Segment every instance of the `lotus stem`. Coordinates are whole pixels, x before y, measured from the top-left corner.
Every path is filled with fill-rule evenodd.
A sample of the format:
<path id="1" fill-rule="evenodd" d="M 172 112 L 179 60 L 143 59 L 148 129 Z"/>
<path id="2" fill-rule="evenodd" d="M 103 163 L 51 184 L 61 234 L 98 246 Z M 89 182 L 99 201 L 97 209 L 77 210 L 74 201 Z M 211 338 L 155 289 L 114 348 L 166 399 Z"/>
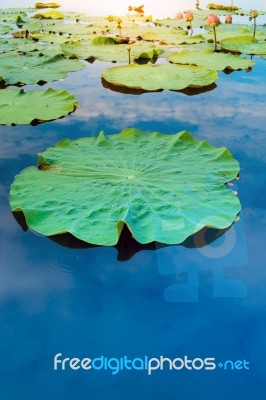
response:
<path id="1" fill-rule="evenodd" d="M 128 53 L 128 63 L 130 66 L 131 62 L 131 46 L 129 46 L 127 47 Z"/>
<path id="2" fill-rule="evenodd" d="M 190 21 L 190 25 L 191 35 L 192 37 L 193 34 L 192 21 Z"/>
<path id="3" fill-rule="evenodd" d="M 215 26 L 213 26 L 214 38 L 215 47 L 215 51 L 217 51 L 217 39 L 216 30 Z"/>
<path id="4" fill-rule="evenodd" d="M 255 38 L 256 32 L 256 18 L 254 18 L 254 25 L 253 34 L 253 38 Z"/>

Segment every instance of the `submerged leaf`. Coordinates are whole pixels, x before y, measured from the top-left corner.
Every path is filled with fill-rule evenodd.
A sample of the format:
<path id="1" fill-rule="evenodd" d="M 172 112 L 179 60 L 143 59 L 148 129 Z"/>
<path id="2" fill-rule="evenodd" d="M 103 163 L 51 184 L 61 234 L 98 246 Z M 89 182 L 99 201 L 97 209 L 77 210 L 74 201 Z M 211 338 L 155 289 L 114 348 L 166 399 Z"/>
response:
<path id="1" fill-rule="evenodd" d="M 21 124 L 30 124 L 33 120 L 44 121 L 57 119 L 74 111 L 77 105 L 77 101 L 73 95 L 64 90 L 56 90 L 49 88 L 44 91 L 33 91 L 25 92 L 21 89 L 4 89 L 0 90 L 0 124 L 4 125 Z"/>
<path id="2" fill-rule="evenodd" d="M 224 184 L 236 178 L 239 171 L 239 165 L 226 148 L 217 148 L 204 141 L 199 142 L 190 134 L 184 131 L 174 135 L 168 135 L 157 133 L 147 134 L 137 129 L 131 128 L 105 138 L 103 132 L 97 137 L 84 138 L 73 141 L 66 139 L 43 152 L 39 157 L 38 168 L 32 167 L 26 169 L 16 176 L 10 192 L 10 205 L 13 212 L 22 211 L 30 228 L 47 236 L 69 232 L 81 240 L 98 245 L 116 245 L 125 223 L 136 240 L 143 244 L 155 241 L 171 244 L 179 243 L 205 226 L 222 229 L 231 225 L 240 210 L 240 201 Z"/>
<path id="3" fill-rule="evenodd" d="M 148 91 L 154 91 L 162 89 L 175 90 L 181 90 L 189 87 L 193 88 L 197 88 L 212 85 L 218 78 L 217 72 L 214 70 L 208 70 L 205 68 L 196 66 L 170 65 L 140 65 L 135 64 L 123 66 L 113 67 L 107 69 L 102 72 L 102 78 L 113 85 L 122 86 L 135 89 L 140 89 Z"/>

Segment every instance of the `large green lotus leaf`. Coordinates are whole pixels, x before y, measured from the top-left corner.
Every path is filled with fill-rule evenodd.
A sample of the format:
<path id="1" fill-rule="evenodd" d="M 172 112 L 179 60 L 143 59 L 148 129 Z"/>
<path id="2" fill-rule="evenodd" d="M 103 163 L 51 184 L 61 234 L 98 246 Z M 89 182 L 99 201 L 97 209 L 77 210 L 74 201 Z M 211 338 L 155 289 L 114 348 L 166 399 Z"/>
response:
<path id="1" fill-rule="evenodd" d="M 32 20 L 27 23 L 28 24 L 23 25 L 23 30 L 27 30 L 32 33 L 33 32 L 37 32 L 41 30 L 43 26 L 42 22 L 38 20 L 33 20 L 32 22 Z"/>
<path id="2" fill-rule="evenodd" d="M 23 7 L 19 8 L 15 8 L 11 7 L 13 8 L 8 8 L 0 9 L 0 15 L 20 15 L 24 14 L 25 15 L 31 12 L 35 11 L 35 9 L 33 8 L 27 8 Z"/>
<path id="3" fill-rule="evenodd" d="M 81 40 L 80 39 L 73 36 L 59 35 L 47 33 L 35 33 L 30 36 L 35 40 L 37 40 L 41 42 L 45 42 L 53 44 L 63 44 L 71 40 L 73 42 L 78 42 Z"/>
<path id="4" fill-rule="evenodd" d="M 128 62 L 128 45 L 122 45 L 124 44 L 116 45 L 96 45 L 77 43 L 67 43 L 61 46 L 64 52 L 65 57 L 75 58 L 87 60 L 93 59 L 97 59 L 101 61 L 118 62 Z M 137 43 L 132 45 L 131 46 L 131 59 L 135 60 L 143 58 L 148 59 L 152 59 L 160 54 L 160 49 L 152 44 L 142 43 Z"/>
<path id="5" fill-rule="evenodd" d="M 44 91 L 39 90 L 26 92 L 22 89 L 4 89 L 0 90 L 0 124 L 4 125 L 21 124 L 30 124 L 33 120 L 42 121 L 47 121 L 60 118 L 74 111 L 77 105 L 77 101 L 73 95 L 63 90 L 56 90 L 49 88 Z"/>
<path id="6" fill-rule="evenodd" d="M 95 27 L 106 28 L 114 30 L 114 32 L 118 32 L 118 24 L 116 20 L 112 21 L 105 20 L 105 21 L 96 21 L 92 23 L 92 26 Z M 133 28 L 138 26 L 138 24 L 129 20 L 125 20 L 125 18 L 121 18 L 122 20 L 121 25 L 122 33 L 124 27 Z"/>
<path id="7" fill-rule="evenodd" d="M 6 22 L 10 22 L 14 23 L 17 21 L 18 17 L 18 16 L 22 16 L 24 20 L 24 16 L 25 16 L 32 11 L 33 11 L 33 9 L 27 8 L 15 9 L 17 8 L 7 8 L 5 9 L 0 9 L 0 21 Z"/>
<path id="8" fill-rule="evenodd" d="M 212 85 L 218 78 L 216 70 L 209 70 L 201 67 L 188 65 L 143 65 L 131 64 L 133 65 L 120 66 L 108 68 L 102 72 L 102 78 L 113 85 L 126 87 L 134 89 L 140 89 L 148 91 L 156 91 L 161 89 L 176 90 L 181 90 L 188 87 L 197 88 Z"/>
<path id="9" fill-rule="evenodd" d="M 48 44 L 35 42 L 33 40 L 29 39 L 12 39 L 6 40 L 0 39 L 0 54 L 3 53 L 10 53 L 14 51 L 16 51 L 20 53 L 29 53 L 37 51 L 42 53 L 50 57 L 52 57 L 59 54 L 63 54 L 63 52 L 59 44 L 49 44 L 49 46 L 46 45 Z"/>
<path id="10" fill-rule="evenodd" d="M 117 44 L 119 43 L 119 39 L 113 37 L 107 36 L 97 36 L 92 39 L 91 39 L 90 43 L 94 45 L 112 45 Z"/>
<path id="11" fill-rule="evenodd" d="M 77 23 L 71 23 L 67 24 L 61 23 L 60 24 L 52 25 L 48 25 L 44 27 L 44 30 L 49 32 L 62 34 L 81 35 L 90 35 L 94 32 L 98 33 L 95 28 L 90 25 L 81 24 Z M 99 32 L 103 31 L 101 30 L 103 29 L 99 28 Z"/>
<path id="12" fill-rule="evenodd" d="M 231 5 L 224 5 L 220 4 L 210 3 L 207 6 L 208 9 L 213 10 L 226 11 L 230 12 L 239 10 L 239 8 L 235 6 Z"/>
<path id="13" fill-rule="evenodd" d="M 40 82 L 49 82 L 66 77 L 69 72 L 78 71 L 85 67 L 84 63 L 76 60 L 68 60 L 59 55 L 50 58 L 46 56 L 41 57 L 32 53 L 34 55 L 27 54 L 23 56 L 16 54 L 11 55 L 9 54 L 4 54 L 0 55 L 0 77 L 8 84 L 16 84 L 21 83 L 28 84 L 32 84 Z"/>
<path id="14" fill-rule="evenodd" d="M 241 37 L 237 37 L 225 39 L 220 41 L 220 44 L 222 48 L 230 51 L 249 54 L 265 55 L 266 53 L 266 42 L 259 42 L 255 39 L 249 36 L 239 36 Z"/>
<path id="15" fill-rule="evenodd" d="M 32 51 L 37 49 L 37 44 L 32 41 L 33 40 L 27 39 L 15 39 L 11 38 L 13 39 L 0 39 L 0 54 L 2 53 L 6 53 L 17 50 L 21 48 L 21 46 L 29 46 L 29 48 L 32 49 L 28 51 Z"/>
<path id="16" fill-rule="evenodd" d="M 253 27 L 251 26 L 246 26 L 242 27 L 237 24 L 223 24 L 216 28 L 216 30 L 217 40 L 220 41 L 229 38 L 237 37 L 242 36 L 248 36 L 253 37 Z M 256 38 L 259 39 L 263 40 L 266 38 L 266 34 L 265 29 L 261 28 L 257 28 Z M 214 37 L 212 28 L 208 28 L 211 30 L 205 36 L 206 40 L 211 41 L 213 41 Z"/>
<path id="17" fill-rule="evenodd" d="M 165 19 L 158 19 L 154 21 L 155 24 L 160 26 L 164 26 L 172 28 L 183 28 L 183 29 L 189 26 L 190 23 L 185 21 L 185 19 L 174 19 L 169 18 Z M 200 17 L 195 16 L 192 22 L 192 26 L 195 28 L 198 28 L 203 26 L 204 24 L 204 19 Z"/>
<path id="18" fill-rule="evenodd" d="M 204 39 L 202 35 L 196 35 L 192 36 L 188 35 L 186 30 L 181 31 L 175 30 L 177 31 L 170 31 L 167 33 L 155 33 L 151 31 L 146 33 L 147 34 L 142 35 L 142 39 L 148 41 L 158 41 L 163 44 L 174 44 L 178 45 L 183 44 L 193 44 L 197 43 L 204 42 Z"/>
<path id="19" fill-rule="evenodd" d="M 239 172 L 239 165 L 226 148 L 217 148 L 204 141 L 199 142 L 190 134 L 184 131 L 174 135 L 168 135 L 157 133 L 147 134 L 131 127 L 119 133 L 105 137 L 103 133 L 96 137 L 84 138 L 73 141 L 66 139 L 45 151 L 39 156 L 38 167 L 29 167 L 16 176 L 10 192 L 10 205 L 13 212 L 23 211 L 29 227 L 35 231 L 48 236 L 68 232 L 84 241 L 99 245 L 116 245 L 124 224 L 127 225 L 136 240 L 143 244 L 155 241 L 171 244 L 183 242 L 186 238 L 206 226 L 221 229 L 228 227 L 232 224 L 241 207 L 237 197 L 224 184 L 234 179 Z"/>
<path id="20" fill-rule="evenodd" d="M 178 64 L 189 64 L 201 66 L 210 69 L 223 70 L 228 69 L 235 70 L 246 69 L 253 66 L 255 62 L 246 58 L 240 57 L 236 55 L 221 53 L 217 53 L 208 49 L 203 51 L 185 52 L 178 53 L 174 53 L 168 57 L 168 61 Z"/>
<path id="21" fill-rule="evenodd" d="M 0 24 L 0 35 L 3 35 L 9 32 L 12 28 L 12 26 L 3 24 Z"/>
<path id="22" fill-rule="evenodd" d="M 57 11 L 48 11 L 44 13 L 38 13 L 32 16 L 32 18 L 50 19 L 64 19 L 64 14 L 61 13 Z"/>
<path id="23" fill-rule="evenodd" d="M 89 23 L 101 21 L 106 20 L 106 17 L 100 16 L 88 16 L 84 13 L 74 12 L 70 12 L 64 11 L 64 15 L 66 20 L 80 22 L 80 21 L 85 22 L 89 22 Z"/>

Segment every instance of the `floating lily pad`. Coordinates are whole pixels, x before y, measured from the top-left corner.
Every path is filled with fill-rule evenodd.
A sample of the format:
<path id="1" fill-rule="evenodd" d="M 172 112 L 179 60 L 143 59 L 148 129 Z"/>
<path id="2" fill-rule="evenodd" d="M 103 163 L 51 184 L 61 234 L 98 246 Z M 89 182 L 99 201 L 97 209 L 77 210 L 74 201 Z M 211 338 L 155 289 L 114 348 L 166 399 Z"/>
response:
<path id="1" fill-rule="evenodd" d="M 33 32 L 37 32 L 41 30 L 43 26 L 42 22 L 38 20 L 32 20 L 34 21 L 30 21 L 24 25 L 23 26 L 23 30 L 27 30 L 32 33 Z"/>
<path id="2" fill-rule="evenodd" d="M 9 32 L 12 28 L 12 26 L 4 24 L 0 24 L 0 35 L 3 35 Z"/>
<path id="3" fill-rule="evenodd" d="M 22 55 L 14 54 L 13 55 L 7 54 L 2 54 L 0 57 L 0 77 L 8 84 L 16 84 L 20 83 L 27 84 L 31 84 L 40 82 L 49 82 L 66 77 L 69 72 L 79 71 L 86 66 L 81 62 L 76 60 L 68 60 L 60 55 L 57 55 L 53 57 L 41 56 L 33 54 Z"/>
<path id="4" fill-rule="evenodd" d="M 225 39 L 220 41 L 220 43 L 221 47 L 227 50 L 234 52 L 250 54 L 265 55 L 266 55 L 266 42 L 259 42 L 255 39 L 249 36 L 239 36 L 241 37 L 237 37 Z"/>
<path id="5" fill-rule="evenodd" d="M 155 25 L 168 27 L 171 28 L 181 28 L 185 29 L 186 28 L 189 26 L 189 22 L 185 21 L 185 19 L 177 19 L 168 18 L 164 19 L 158 19 L 154 21 Z M 196 16 L 195 14 L 193 21 L 192 20 L 192 24 L 194 28 L 198 28 L 203 27 L 204 23 L 204 18 L 200 16 Z"/>
<path id="6" fill-rule="evenodd" d="M 0 54 L 5 53 L 11 52 L 17 50 L 22 46 L 29 46 L 29 47 L 31 50 L 28 51 L 32 51 L 36 49 L 37 48 L 37 44 L 35 44 L 32 40 L 28 39 L 21 39 L 19 40 L 11 38 L 12 39 L 0 39 Z"/>
<path id="7" fill-rule="evenodd" d="M 31 35 L 32 39 L 42 42 L 44 42 L 54 44 L 63 44 L 70 41 L 73 42 L 77 42 L 81 41 L 77 38 L 72 36 L 60 35 L 45 33 L 35 33 Z"/>
<path id="8" fill-rule="evenodd" d="M 246 69 L 253 66 L 255 62 L 246 58 L 240 57 L 236 55 L 221 53 L 217 53 L 208 49 L 203 51 L 199 51 L 175 53 L 168 57 L 168 61 L 178 64 L 189 64 L 201 66 L 210 69 L 223 70 L 228 69 L 235 70 Z"/>
<path id="9" fill-rule="evenodd" d="M 57 33 L 61 34 L 82 35 L 92 35 L 92 33 L 96 30 L 90 25 L 81 24 L 75 23 L 71 23 L 67 24 L 59 23 L 60 24 L 53 25 L 49 25 L 45 26 L 43 30 L 47 32 Z M 102 30 L 103 29 L 99 30 L 102 31 Z"/>
<path id="10" fill-rule="evenodd" d="M 102 78 L 113 85 L 121 86 L 136 89 L 140 89 L 148 91 L 154 91 L 162 89 L 175 90 L 181 90 L 189 87 L 196 88 L 207 86 L 213 84 L 218 78 L 216 70 L 208 70 L 205 68 L 196 66 L 170 65 L 138 65 L 134 64 L 124 66 L 112 67 L 107 69 L 102 72 Z"/>
<path id="11" fill-rule="evenodd" d="M 221 24 L 216 29 L 217 40 L 219 41 L 230 38 L 244 36 L 248 36 L 253 37 L 253 26 L 241 26 L 238 24 Z M 264 27 L 257 27 L 256 39 L 259 39 L 264 40 L 265 37 L 266 39 L 266 32 Z M 208 27 L 205 28 L 210 30 L 207 35 L 205 35 L 206 40 L 211 41 L 213 41 L 213 29 Z"/>
<path id="12" fill-rule="evenodd" d="M 143 244 L 155 241 L 170 244 L 183 242 L 186 238 L 206 226 L 219 229 L 227 228 L 232 224 L 241 207 L 238 199 L 230 190 L 225 187 L 225 183 L 234 179 L 239 171 L 239 165 L 226 148 L 217 148 L 204 141 L 199 142 L 190 134 L 184 131 L 174 135 L 155 133 L 150 134 L 131 128 L 116 134 L 104 137 L 103 131 L 98 137 L 83 138 L 73 141 L 66 139 L 45 151 L 39 156 L 38 167 L 29 167 L 16 176 L 10 192 L 10 205 L 13 212 L 23 212 L 29 227 L 35 231 L 48 236 L 67 232 L 84 241 L 99 245 L 116 245 L 125 223 L 136 240 Z"/>
<path id="13" fill-rule="evenodd" d="M 55 19 L 64 19 L 64 14 L 61 13 L 57 11 L 48 11 L 44 13 L 38 13 L 32 16 L 32 18 Z"/>
<path id="14" fill-rule="evenodd" d="M 45 121 L 57 119 L 66 115 L 74 111 L 77 105 L 77 101 L 73 95 L 63 90 L 56 90 L 49 88 L 44 91 L 32 91 L 26 92 L 22 89 L 4 89 L 0 90 L 0 124 L 4 125 L 21 124 L 29 124 L 35 120 L 42 122 Z"/>
<path id="15" fill-rule="evenodd" d="M 146 33 L 142 35 L 142 39 L 148 41 L 158 41 L 163 44 L 174 44 L 178 45 L 183 44 L 193 44 L 197 43 L 204 42 L 204 39 L 202 35 L 194 35 L 192 36 L 188 35 L 186 31 L 170 31 L 167 33 L 155 33 L 151 31 Z"/>
<path id="16" fill-rule="evenodd" d="M 97 45 L 78 43 L 67 43 L 61 46 L 64 52 L 65 57 L 75 58 L 87 60 L 93 59 L 97 59 L 102 61 L 117 62 L 128 62 L 128 45 L 122 45 L 124 44 L 116 45 Z M 136 43 L 131 46 L 131 60 L 135 60 L 143 58 L 148 59 L 152 59 L 160 54 L 161 50 L 153 44 L 141 43 Z"/>
<path id="17" fill-rule="evenodd" d="M 52 8 L 59 8 L 60 6 L 60 4 L 56 3 L 45 3 L 39 2 L 35 4 L 35 8 L 37 9 Z"/>

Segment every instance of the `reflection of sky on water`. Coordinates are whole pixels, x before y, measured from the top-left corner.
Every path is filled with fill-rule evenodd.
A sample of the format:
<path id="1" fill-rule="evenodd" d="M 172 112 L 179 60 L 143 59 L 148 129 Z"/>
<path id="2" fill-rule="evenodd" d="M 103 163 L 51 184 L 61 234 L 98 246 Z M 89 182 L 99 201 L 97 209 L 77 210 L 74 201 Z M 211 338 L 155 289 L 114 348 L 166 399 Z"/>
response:
<path id="1" fill-rule="evenodd" d="M 235 394 L 244 399 L 260 398 L 264 376 L 263 354 L 265 354 L 265 289 L 266 275 L 263 257 L 265 217 L 264 191 L 265 151 L 265 61 L 258 59 L 252 72 L 235 72 L 229 75 L 221 73 L 215 91 L 190 97 L 180 93 L 168 92 L 136 95 L 124 95 L 101 88 L 100 71 L 103 64 L 95 63 L 66 79 L 64 84 L 79 99 L 80 107 L 74 114 L 61 120 L 32 127 L 1 127 L 0 168 L 0 304 L 1 310 L 0 335 L 1 373 L 5 398 L 23 398 L 27 392 L 27 399 L 45 399 L 49 396 L 68 399 L 73 397 L 103 399 L 169 399 L 179 394 L 181 399 L 208 398 L 216 390 L 215 399 L 235 399 Z M 241 179 L 237 185 L 243 208 L 240 221 L 235 224 L 236 240 L 232 249 L 226 250 L 226 234 L 212 244 L 209 250 L 217 249 L 221 257 L 211 258 L 198 250 L 178 246 L 159 248 L 155 251 L 141 251 L 125 262 L 118 262 L 116 248 L 99 248 L 75 250 L 62 247 L 48 239 L 29 232 L 23 232 L 10 213 L 8 203 L 8 188 L 15 174 L 25 167 L 36 163 L 36 153 L 65 137 L 73 138 L 97 134 L 102 128 L 108 133 L 116 132 L 128 126 L 135 126 L 144 130 L 172 133 L 185 129 L 217 146 L 227 146 L 241 163 Z M 67 356 L 132 356 L 182 356 L 201 357 L 214 356 L 218 359 L 249 359 L 252 370 L 227 373 L 220 370 L 209 373 L 200 372 L 156 373 L 151 378 L 139 372 L 131 373 L 124 372 L 113 377 L 109 372 L 89 373 L 53 373 L 52 358 L 58 351 Z M 192 294 L 198 293 L 198 301 L 180 301 L 180 288 L 185 287 L 192 275 Z M 53 87 L 63 87 L 61 82 L 52 84 Z M 225 284 L 231 281 L 230 292 Z"/>

